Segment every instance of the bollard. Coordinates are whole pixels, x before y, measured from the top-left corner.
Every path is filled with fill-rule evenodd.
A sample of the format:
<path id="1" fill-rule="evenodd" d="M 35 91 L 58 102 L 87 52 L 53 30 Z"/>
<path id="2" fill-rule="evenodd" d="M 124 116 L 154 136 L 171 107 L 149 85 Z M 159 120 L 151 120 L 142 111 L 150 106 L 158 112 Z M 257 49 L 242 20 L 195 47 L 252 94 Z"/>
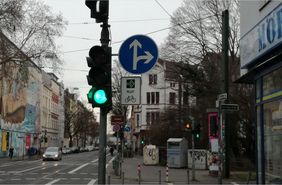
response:
<path id="1" fill-rule="evenodd" d="M 140 185 L 141 183 L 141 167 L 139 162 L 137 170 L 138 172 L 138 181 Z"/>
<path id="2" fill-rule="evenodd" d="M 124 184 L 124 182 L 125 172 L 122 172 L 122 184 Z"/>
<path id="3" fill-rule="evenodd" d="M 159 184 L 161 184 L 161 170 L 159 170 Z"/>
<path id="4" fill-rule="evenodd" d="M 108 179 L 108 184 L 110 185 L 111 184 L 110 180 L 111 182 L 111 176 L 109 174 Z"/>
<path id="5" fill-rule="evenodd" d="M 190 178 L 189 171 L 189 167 L 187 170 L 187 184 L 190 184 Z"/>
<path id="6" fill-rule="evenodd" d="M 168 175 L 169 177 L 168 165 L 166 167 L 166 182 L 170 181 L 169 180 L 169 178 Z"/>

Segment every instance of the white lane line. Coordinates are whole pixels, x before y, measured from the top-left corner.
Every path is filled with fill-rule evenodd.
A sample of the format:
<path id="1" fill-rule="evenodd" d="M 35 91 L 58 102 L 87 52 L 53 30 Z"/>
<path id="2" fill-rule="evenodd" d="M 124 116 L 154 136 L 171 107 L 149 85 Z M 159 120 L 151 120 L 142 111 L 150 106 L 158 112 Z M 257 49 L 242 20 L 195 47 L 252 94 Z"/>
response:
<path id="1" fill-rule="evenodd" d="M 51 185 L 59 181 L 61 179 L 56 179 L 46 184 L 47 185 Z"/>
<path id="2" fill-rule="evenodd" d="M 29 171 L 40 168 L 42 168 L 42 166 L 36 166 L 38 167 L 29 168 L 25 170 L 19 171 L 12 171 L 15 173 L 21 173 Z"/>
<path id="3" fill-rule="evenodd" d="M 94 185 L 97 180 L 98 179 L 93 179 L 86 185 Z"/>
<path id="4" fill-rule="evenodd" d="M 24 178 L 27 180 L 36 180 L 36 178 Z"/>
<path id="5" fill-rule="evenodd" d="M 108 168 L 109 164 L 113 162 L 112 161 L 116 158 L 115 157 L 113 158 L 106 164 L 106 168 Z"/>
<path id="6" fill-rule="evenodd" d="M 9 180 L 16 180 L 14 181 L 18 180 L 17 181 L 22 179 L 14 178 L 13 178 Z"/>
<path id="7" fill-rule="evenodd" d="M 239 184 L 235 182 L 231 182 L 231 184 L 235 185 L 239 185 Z"/>
<path id="8" fill-rule="evenodd" d="M 98 159 L 94 159 L 96 160 L 90 161 L 94 163 L 98 161 Z"/>
<path id="9" fill-rule="evenodd" d="M 82 165 L 67 173 L 72 174 L 82 168 L 90 164 L 91 163 L 86 163 Z"/>
<path id="10" fill-rule="evenodd" d="M 72 180 L 80 180 L 80 178 L 69 178 Z"/>
<path id="11" fill-rule="evenodd" d="M 87 175 L 89 173 L 80 173 L 80 175 Z"/>

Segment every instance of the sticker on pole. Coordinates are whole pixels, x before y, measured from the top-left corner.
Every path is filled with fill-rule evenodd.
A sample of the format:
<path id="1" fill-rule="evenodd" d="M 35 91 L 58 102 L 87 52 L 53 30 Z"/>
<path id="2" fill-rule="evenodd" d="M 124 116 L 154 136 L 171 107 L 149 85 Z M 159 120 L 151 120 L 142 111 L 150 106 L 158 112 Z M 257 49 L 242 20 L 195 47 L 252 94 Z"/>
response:
<path id="1" fill-rule="evenodd" d="M 158 49 L 156 44 L 150 37 L 143 35 L 134 35 L 125 40 L 122 44 L 119 51 L 119 60 L 122 67 L 127 71 L 134 74 L 141 74 L 146 72 L 150 70 L 156 63 L 158 59 Z"/>

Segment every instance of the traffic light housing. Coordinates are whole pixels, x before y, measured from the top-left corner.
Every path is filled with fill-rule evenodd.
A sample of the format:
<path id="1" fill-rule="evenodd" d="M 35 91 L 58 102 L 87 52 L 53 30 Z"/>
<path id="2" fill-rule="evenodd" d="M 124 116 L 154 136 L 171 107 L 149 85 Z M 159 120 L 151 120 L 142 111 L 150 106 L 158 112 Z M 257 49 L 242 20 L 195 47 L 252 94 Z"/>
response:
<path id="1" fill-rule="evenodd" d="M 88 101 L 88 102 L 92 104 L 92 107 L 109 108 L 111 109 L 112 102 L 111 79 L 111 47 L 94 46 L 90 49 L 89 53 L 89 57 L 86 58 L 87 60 L 88 67 L 90 67 L 89 73 L 87 77 L 88 84 L 92 86 L 87 95 Z"/>
<path id="2" fill-rule="evenodd" d="M 85 3 L 87 7 L 91 10 L 91 18 L 95 18 L 96 19 L 96 23 L 99 23 L 104 22 L 108 20 L 109 10 L 109 1 L 107 0 L 86 0 Z"/>
<path id="3" fill-rule="evenodd" d="M 201 134 L 201 125 L 199 124 L 197 124 L 194 129 L 192 133 L 193 133 L 195 140 L 200 140 Z"/>

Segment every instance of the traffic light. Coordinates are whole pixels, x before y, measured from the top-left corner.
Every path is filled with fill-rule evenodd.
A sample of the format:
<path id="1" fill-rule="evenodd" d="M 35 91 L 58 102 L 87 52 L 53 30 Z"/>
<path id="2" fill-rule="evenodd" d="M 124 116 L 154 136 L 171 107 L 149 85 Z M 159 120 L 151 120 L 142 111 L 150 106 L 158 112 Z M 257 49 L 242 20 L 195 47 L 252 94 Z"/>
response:
<path id="1" fill-rule="evenodd" d="M 111 97 L 112 99 L 111 82 L 111 48 L 109 47 L 94 46 L 90 49 L 89 53 L 89 57 L 85 58 L 87 59 L 88 68 L 89 66 L 91 68 L 87 77 L 88 84 L 92 86 L 87 95 L 88 101 L 90 103 L 91 103 L 93 108 L 98 107 L 111 108 L 112 102 Z"/>
<path id="2" fill-rule="evenodd" d="M 183 123 L 185 124 L 184 127 L 186 130 L 190 130 L 191 128 L 191 124 L 192 123 L 188 122 Z"/>
<path id="3" fill-rule="evenodd" d="M 192 133 L 193 133 L 195 139 L 198 140 L 200 139 L 201 135 L 201 125 L 199 124 L 197 124 L 194 129 Z"/>
<path id="4" fill-rule="evenodd" d="M 97 23 L 99 23 L 104 22 L 108 20 L 109 8 L 109 1 L 107 0 L 86 0 L 85 3 L 87 7 L 91 10 L 91 18 L 95 18 Z"/>
<path id="5" fill-rule="evenodd" d="M 143 146 L 145 143 L 144 138 L 141 138 L 140 144 L 141 143 Z"/>

